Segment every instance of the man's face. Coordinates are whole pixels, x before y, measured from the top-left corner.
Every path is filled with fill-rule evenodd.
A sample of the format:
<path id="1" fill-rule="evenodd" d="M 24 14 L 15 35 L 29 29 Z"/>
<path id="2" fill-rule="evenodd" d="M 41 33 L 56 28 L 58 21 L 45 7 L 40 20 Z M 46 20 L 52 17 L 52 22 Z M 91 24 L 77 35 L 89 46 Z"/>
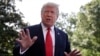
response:
<path id="1" fill-rule="evenodd" d="M 49 27 L 53 26 L 56 21 L 58 17 L 58 13 L 57 8 L 51 6 L 48 6 L 44 7 L 41 13 L 42 21 L 45 26 Z"/>

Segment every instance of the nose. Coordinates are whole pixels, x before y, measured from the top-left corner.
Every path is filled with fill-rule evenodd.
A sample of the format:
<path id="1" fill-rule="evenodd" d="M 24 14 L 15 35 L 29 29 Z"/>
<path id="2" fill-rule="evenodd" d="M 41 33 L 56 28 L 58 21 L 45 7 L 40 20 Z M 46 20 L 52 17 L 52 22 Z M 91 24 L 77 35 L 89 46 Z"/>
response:
<path id="1" fill-rule="evenodd" d="M 47 15 L 50 16 L 53 14 L 50 12 L 49 11 Z"/>

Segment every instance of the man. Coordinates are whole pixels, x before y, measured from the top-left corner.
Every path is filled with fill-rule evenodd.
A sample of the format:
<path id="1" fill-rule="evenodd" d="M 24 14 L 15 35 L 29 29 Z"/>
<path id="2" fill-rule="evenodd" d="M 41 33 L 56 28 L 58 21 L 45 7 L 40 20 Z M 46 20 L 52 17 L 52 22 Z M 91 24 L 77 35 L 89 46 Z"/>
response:
<path id="1" fill-rule="evenodd" d="M 59 13 L 58 5 L 54 3 L 47 3 L 42 7 L 41 14 L 41 18 L 42 20 L 40 24 L 32 26 L 30 26 L 26 28 L 19 33 L 19 37 L 21 37 L 15 40 L 20 44 L 18 44 L 16 45 L 13 52 L 14 56 L 75 56 L 80 55 L 80 52 L 75 50 L 73 51 L 71 51 L 70 47 L 70 43 L 69 43 L 67 34 L 55 27 L 54 25 L 58 17 Z"/>

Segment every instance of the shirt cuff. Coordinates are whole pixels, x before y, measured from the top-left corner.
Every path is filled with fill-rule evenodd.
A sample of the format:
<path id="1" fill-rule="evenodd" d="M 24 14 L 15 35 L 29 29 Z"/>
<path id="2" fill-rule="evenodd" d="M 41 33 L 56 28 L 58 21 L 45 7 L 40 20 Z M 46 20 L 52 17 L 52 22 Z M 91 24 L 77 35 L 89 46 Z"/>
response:
<path id="1" fill-rule="evenodd" d="M 20 55 L 24 54 L 29 48 L 25 49 L 27 50 L 21 51 L 21 48 L 20 51 Z"/>

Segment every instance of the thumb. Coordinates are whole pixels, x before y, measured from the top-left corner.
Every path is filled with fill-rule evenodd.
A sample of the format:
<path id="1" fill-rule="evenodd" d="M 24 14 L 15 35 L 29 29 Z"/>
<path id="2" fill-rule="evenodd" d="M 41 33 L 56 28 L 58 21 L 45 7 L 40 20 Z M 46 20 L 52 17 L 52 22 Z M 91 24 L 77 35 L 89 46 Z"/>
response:
<path id="1" fill-rule="evenodd" d="M 69 56 L 70 55 L 66 52 L 64 52 L 65 56 Z"/>
<path id="2" fill-rule="evenodd" d="M 33 44 L 37 39 L 37 36 L 34 36 L 32 39 Z"/>

